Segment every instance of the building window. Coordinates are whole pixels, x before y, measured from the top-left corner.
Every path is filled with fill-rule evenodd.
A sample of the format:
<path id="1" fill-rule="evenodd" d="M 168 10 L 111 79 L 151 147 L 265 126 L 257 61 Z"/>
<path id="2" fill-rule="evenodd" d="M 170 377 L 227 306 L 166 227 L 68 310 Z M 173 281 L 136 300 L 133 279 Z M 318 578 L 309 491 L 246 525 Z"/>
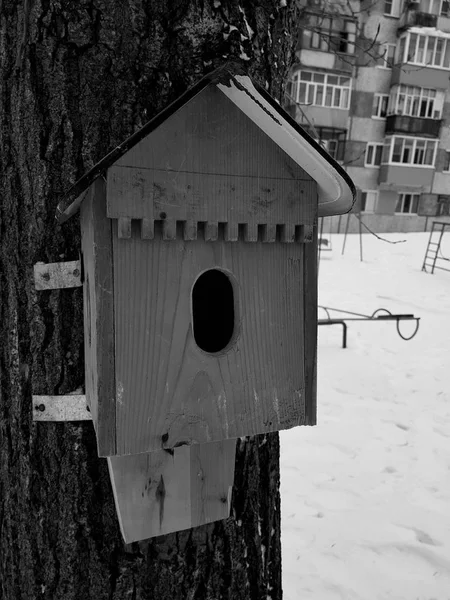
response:
<path id="1" fill-rule="evenodd" d="M 383 148 L 383 144 L 375 143 L 368 143 L 366 147 L 365 160 L 365 166 L 368 167 L 380 166 L 381 162 Z"/>
<path id="2" fill-rule="evenodd" d="M 445 160 L 443 170 L 443 172 L 450 172 L 450 151 L 446 151 L 445 154 Z"/>
<path id="3" fill-rule="evenodd" d="M 377 66 L 381 68 L 390 69 L 393 67 L 395 60 L 396 45 L 389 43 L 383 43 L 380 47 L 380 55 L 377 61 Z"/>
<path id="4" fill-rule="evenodd" d="M 437 119 L 441 118 L 444 96 L 443 92 L 432 89 L 401 85 L 397 85 L 392 88 L 389 103 L 388 114 L 408 115 L 409 116 Z"/>
<path id="5" fill-rule="evenodd" d="M 374 97 L 372 113 L 372 118 L 386 118 L 388 106 L 389 99 L 389 95 L 385 94 L 374 94 Z"/>
<path id="6" fill-rule="evenodd" d="M 371 213 L 375 212 L 378 200 L 378 191 L 374 190 L 363 190 L 361 193 L 361 212 Z"/>
<path id="7" fill-rule="evenodd" d="M 418 209 L 420 194 L 403 193 L 399 193 L 395 211 L 396 214 L 417 214 Z"/>
<path id="8" fill-rule="evenodd" d="M 303 71 L 298 71 L 293 78 L 293 88 L 295 101 L 301 104 L 308 104 L 318 106 L 323 106 L 342 109 L 348 109 L 350 101 L 350 87 L 351 81 L 350 77 L 315 72 Z"/>
<path id="9" fill-rule="evenodd" d="M 311 128 L 305 127 L 306 131 L 324 147 L 331 156 L 333 158 L 337 161 L 343 162 L 344 158 L 345 150 L 346 130 L 336 128 L 320 127 Z"/>
<path id="10" fill-rule="evenodd" d="M 450 69 L 450 39 L 422 34 L 412 33 L 409 31 L 400 38 L 399 51 L 399 62 Z"/>
<path id="11" fill-rule="evenodd" d="M 441 9 L 440 12 L 441 16 L 445 16 L 446 17 L 450 16 L 450 2 L 445 0 L 444 0 L 441 5 Z"/>
<path id="12" fill-rule="evenodd" d="M 438 198 L 437 211 L 437 215 L 435 216 L 450 216 L 450 196 L 446 196 L 440 195 Z"/>
<path id="13" fill-rule="evenodd" d="M 339 18 L 335 18 L 319 15 L 310 15 L 309 26 L 310 30 L 304 30 L 304 46 L 310 48 L 329 52 L 329 51 L 348 54 L 355 54 L 356 26 L 356 21 Z"/>
<path id="14" fill-rule="evenodd" d="M 420 5 L 420 11 L 428 14 L 437 15 L 440 13 L 441 3 L 442 5 L 442 0 L 421 0 Z"/>
<path id="15" fill-rule="evenodd" d="M 388 16 L 392 16 L 397 17 L 399 16 L 399 8 L 400 0 L 384 0 L 384 14 Z"/>
<path id="16" fill-rule="evenodd" d="M 382 163 L 389 164 L 399 164 L 415 166 L 423 166 L 434 167 L 437 147 L 437 140 L 432 140 L 424 138 L 420 138 L 394 136 L 387 138 L 383 148 Z"/>
<path id="17" fill-rule="evenodd" d="M 354 21 L 345 20 L 344 23 L 344 28 L 339 31 L 339 36 L 337 41 L 338 45 L 337 52 L 341 53 L 350 54 L 355 54 L 356 25 Z"/>

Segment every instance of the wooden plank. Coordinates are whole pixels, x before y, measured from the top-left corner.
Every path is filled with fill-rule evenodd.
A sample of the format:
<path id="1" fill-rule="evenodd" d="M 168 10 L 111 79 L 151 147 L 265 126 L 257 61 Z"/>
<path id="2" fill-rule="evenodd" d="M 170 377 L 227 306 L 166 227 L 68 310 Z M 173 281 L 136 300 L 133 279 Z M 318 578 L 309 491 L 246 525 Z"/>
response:
<path id="1" fill-rule="evenodd" d="M 230 242 L 234 242 L 238 240 L 238 236 L 239 232 L 238 223 L 232 222 L 225 224 L 225 241 Z"/>
<path id="2" fill-rule="evenodd" d="M 258 241 L 258 228 L 257 224 L 252 223 L 245 225 L 245 233 L 244 237 L 245 241 L 250 242 L 254 242 Z"/>
<path id="3" fill-rule="evenodd" d="M 154 223 L 153 219 L 143 218 L 141 222 L 141 238 L 144 239 L 150 240 L 154 238 Z"/>
<path id="4" fill-rule="evenodd" d="M 117 406 L 117 455 L 132 454 L 160 450 L 162 443 L 170 448 L 179 443 L 202 443 L 284 429 L 304 423 L 305 413 L 303 339 L 303 243 L 288 244 L 238 241 L 233 243 L 177 240 L 167 244 L 157 230 L 151 243 L 142 243 L 137 235 L 128 240 L 114 239 L 114 289 L 116 324 L 116 378 L 122 401 Z M 220 267 L 235 279 L 235 336 L 229 351 L 210 354 L 201 351 L 195 342 L 192 328 L 191 291 L 200 272 Z"/>
<path id="5" fill-rule="evenodd" d="M 115 352 L 114 339 L 114 314 L 112 232 L 112 221 L 106 218 L 106 187 L 103 178 L 98 178 L 92 185 L 88 195 L 81 206 L 81 216 L 82 246 L 85 274 L 83 292 L 84 296 L 85 348 L 85 379 L 87 403 L 90 408 L 97 436 L 98 456 L 114 455 L 116 451 L 116 396 L 114 356 Z M 121 240 L 123 244 L 128 240 Z"/>
<path id="6" fill-rule="evenodd" d="M 42 395 L 32 395 L 33 413 L 33 421 L 82 421 L 91 420 L 92 416 L 87 407 L 86 396 L 78 394 L 71 394 L 62 396 Z"/>
<path id="7" fill-rule="evenodd" d="M 222 442 L 179 447 L 169 451 L 161 451 L 144 454 L 107 458 L 120 527 L 125 542 L 129 543 L 198 526 L 229 517 L 231 497 L 231 491 L 233 484 L 236 440 L 230 440 Z"/>
<path id="8" fill-rule="evenodd" d="M 36 290 L 47 290 L 79 287 L 83 285 L 81 281 L 81 263 L 78 259 L 77 261 L 72 261 L 56 263 L 47 263 L 39 262 L 34 265 L 34 278 Z"/>
<path id="9" fill-rule="evenodd" d="M 270 225 L 265 226 L 263 230 L 263 242 L 275 242 L 276 238 L 276 225 L 272 225 L 268 224 Z"/>
<path id="10" fill-rule="evenodd" d="M 205 225 L 205 241 L 216 241 L 218 238 L 218 223 L 216 222 L 207 222 Z"/>
<path id="11" fill-rule="evenodd" d="M 305 249 L 304 256 L 304 272 L 303 303 L 305 330 L 304 328 L 305 392 L 306 396 L 305 409 L 306 412 L 305 417 L 307 425 L 316 425 L 317 419 L 317 332 L 318 328 L 317 324 L 318 284 L 318 241 L 317 226 L 315 226 L 312 232 L 312 243 L 303 245 Z"/>
<path id="12" fill-rule="evenodd" d="M 232 491 L 234 480 L 235 458 L 236 440 L 232 439 L 208 444 L 198 444 L 191 446 L 190 466 L 191 500 L 191 514 L 192 528 L 208 523 L 229 517 L 230 511 Z"/>
<path id="13" fill-rule="evenodd" d="M 310 225 L 305 225 L 303 228 L 303 240 L 300 240 L 306 242 L 311 242 L 314 238 L 314 234 L 315 228 L 318 226 Z"/>
<path id="14" fill-rule="evenodd" d="M 290 243 L 294 242 L 295 238 L 295 226 L 291 224 L 287 224 L 283 226 L 282 231 L 281 241 L 285 243 Z"/>
<path id="15" fill-rule="evenodd" d="M 131 237 L 131 218 L 125 217 L 120 217 L 118 220 L 118 237 L 121 238 L 127 239 Z"/>
<path id="16" fill-rule="evenodd" d="M 188 220 L 184 225 L 184 240 L 190 240 L 188 241 L 196 240 L 197 238 L 197 223 L 191 220 Z"/>
<path id="17" fill-rule="evenodd" d="M 170 240 L 175 240 L 177 235 L 177 225 L 175 219 L 167 219 L 163 221 L 163 239 L 167 241 Z"/>
<path id="18" fill-rule="evenodd" d="M 177 221 L 241 223 L 274 225 L 281 224 L 313 224 L 313 210 L 307 199 L 311 197 L 315 182 L 301 179 L 278 179 L 262 176 L 258 179 L 230 174 L 212 175 L 207 173 L 185 172 L 178 173 L 175 181 L 172 173 L 164 170 L 112 166 L 108 172 L 108 214 L 109 218 L 160 219 L 159 215 L 165 212 L 166 218 Z M 153 187 L 156 191 L 143 202 L 137 189 L 131 183 L 137 177 L 145 188 Z"/>

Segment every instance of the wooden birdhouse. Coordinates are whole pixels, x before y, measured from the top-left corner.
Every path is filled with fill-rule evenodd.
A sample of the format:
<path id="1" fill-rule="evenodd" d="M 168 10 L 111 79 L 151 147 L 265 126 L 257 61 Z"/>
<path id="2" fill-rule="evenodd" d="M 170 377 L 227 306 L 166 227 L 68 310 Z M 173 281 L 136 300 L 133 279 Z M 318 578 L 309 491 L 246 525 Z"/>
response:
<path id="1" fill-rule="evenodd" d="M 95 166 L 74 187 L 58 207 L 61 222 L 81 208 L 85 320 L 86 395 L 96 430 L 99 456 L 123 457 L 215 442 L 315 423 L 315 387 L 317 310 L 317 217 L 343 213 L 351 208 L 354 198 L 353 184 L 341 167 L 284 112 L 278 104 L 245 75 L 236 75 L 227 67 L 207 76 Z M 128 470 L 122 458 L 121 472 Z"/>

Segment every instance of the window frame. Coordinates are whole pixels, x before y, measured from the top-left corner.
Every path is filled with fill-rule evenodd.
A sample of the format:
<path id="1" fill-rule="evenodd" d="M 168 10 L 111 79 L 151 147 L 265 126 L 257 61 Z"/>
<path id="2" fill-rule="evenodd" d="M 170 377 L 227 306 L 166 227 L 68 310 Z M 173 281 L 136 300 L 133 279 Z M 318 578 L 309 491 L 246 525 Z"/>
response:
<path id="1" fill-rule="evenodd" d="M 394 214 L 399 216 L 408 215 L 418 215 L 419 206 L 420 200 L 420 193 L 404 192 L 398 192 L 397 202 L 395 207 Z M 401 208 L 404 209 L 405 201 L 408 196 L 410 196 L 410 209 L 414 208 L 414 200 L 416 196 L 417 198 L 416 211 L 411 210 L 405 211 L 404 210 L 398 211 L 397 208 L 401 199 Z"/>
<path id="2" fill-rule="evenodd" d="M 388 113 L 389 101 L 390 95 L 383 93 L 374 93 L 374 94 L 371 119 L 385 120 Z M 382 112 L 383 100 L 385 100 L 385 114 L 386 115 L 382 116 L 378 113 Z M 373 113 L 376 104 L 377 106 L 376 114 Z"/>
<path id="3" fill-rule="evenodd" d="M 446 157 L 446 162 L 444 165 L 442 172 L 445 173 L 450 173 L 450 150 L 445 150 L 447 156 Z"/>
<path id="4" fill-rule="evenodd" d="M 292 78 L 294 90 L 294 98 L 295 102 L 301 105 L 308 105 L 341 110 L 349 110 L 350 106 L 352 78 L 346 75 L 340 75 L 332 73 L 323 73 L 316 71 L 310 71 L 301 69 L 295 72 Z M 301 101 L 301 87 L 305 85 L 304 101 Z M 330 83 L 330 78 L 337 78 L 339 84 Z M 348 86 L 340 84 L 340 80 L 349 80 Z M 302 74 L 309 74 L 311 79 L 301 79 Z M 323 77 L 323 81 L 314 81 L 314 76 L 318 76 Z M 331 103 L 327 105 L 327 99 L 331 92 Z M 321 103 L 317 102 L 320 90 Z M 339 106 L 336 105 L 336 98 L 339 98 L 338 102 Z M 313 99 L 309 102 L 310 97 Z M 346 103 L 343 101 L 347 99 Z"/>
<path id="5" fill-rule="evenodd" d="M 444 99 L 442 91 L 431 88 L 426 88 L 401 84 L 396 84 L 391 90 L 388 111 L 388 115 L 408 116 L 418 118 L 424 118 L 434 120 L 442 119 L 442 114 Z M 424 101 L 426 104 L 426 115 L 420 115 Z M 431 108 L 432 115 L 428 116 Z M 434 96 L 429 93 L 434 92 Z M 413 109 L 417 106 L 417 110 Z"/>
<path id="6" fill-rule="evenodd" d="M 399 18 L 399 12 L 400 4 L 399 0 L 384 0 L 383 5 L 383 15 L 389 17 L 395 18 Z M 391 7 L 390 12 L 386 12 L 386 5 L 390 3 Z"/>
<path id="7" fill-rule="evenodd" d="M 382 155 L 383 149 L 383 142 L 367 142 L 366 146 L 364 162 L 364 166 L 370 168 L 380 168 L 381 164 Z M 380 149 L 379 158 L 379 163 L 376 162 L 377 152 L 378 149 Z M 372 160 L 368 163 L 368 158 L 369 150 L 371 150 L 371 156 Z"/>
<path id="8" fill-rule="evenodd" d="M 442 216 L 450 216 L 450 196 L 446 195 L 438 195 L 436 215 L 437 216 L 441 217 Z"/>
<path id="9" fill-rule="evenodd" d="M 392 135 L 394 136 L 387 136 L 383 145 L 382 165 L 385 164 L 392 166 L 408 166 L 408 167 L 433 169 L 435 168 L 438 144 L 438 139 L 425 138 L 408 136 Z M 428 151 L 428 144 L 434 145 L 433 156 L 431 164 L 423 164 L 418 162 L 414 162 L 414 157 L 422 155 L 424 160 L 427 155 Z M 399 154 L 402 157 L 409 156 L 413 159 L 405 162 L 403 160 L 397 161 L 393 160 L 395 146 L 398 140 L 402 140 Z M 385 148 L 389 148 L 388 160 L 386 160 Z"/>
<path id="10" fill-rule="evenodd" d="M 412 32 L 408 30 L 398 38 L 398 62 L 402 64 L 410 64 L 424 66 L 445 70 L 450 70 L 450 38 L 448 38 Z M 427 60 L 427 56 L 430 42 L 433 38 L 432 51 L 433 59 L 431 62 Z M 442 47 L 440 53 L 441 59 L 438 65 L 436 63 L 436 57 L 438 54 L 439 41 L 442 41 Z M 403 41 L 404 43 L 403 52 L 399 51 Z M 424 57 L 418 61 L 419 53 Z M 409 53 L 414 49 L 413 56 Z M 413 44 L 410 42 L 414 40 Z"/>
<path id="11" fill-rule="evenodd" d="M 342 163 L 344 159 L 348 131 L 344 129 L 322 126 L 316 126 L 313 131 L 312 128 L 306 126 L 305 129 L 337 162 Z M 333 144 L 333 149 L 329 147 L 331 141 Z"/>
<path id="12" fill-rule="evenodd" d="M 397 45 L 394 43 L 385 42 L 380 45 L 383 49 L 382 54 L 379 59 L 380 63 L 375 66 L 381 69 L 391 70 L 395 63 L 395 58 L 397 50 Z M 393 49 L 392 57 L 389 59 L 389 48 Z"/>
<path id="13" fill-rule="evenodd" d="M 450 2 L 447 0 L 442 0 L 439 12 L 439 16 L 446 17 L 448 18 L 450 15 Z M 447 10 L 444 10 L 444 6 L 445 8 Z"/>
<path id="14" fill-rule="evenodd" d="M 378 203 L 379 197 L 379 190 L 369 189 L 362 189 L 361 192 L 361 208 L 360 212 L 362 213 L 369 214 L 375 214 Z M 373 203 L 373 209 L 368 210 L 366 209 L 367 201 L 367 194 L 374 194 L 375 198 L 374 202 Z M 366 194 L 366 198 L 364 200 L 364 209 L 363 206 L 363 194 Z"/>
<path id="15" fill-rule="evenodd" d="M 442 0 L 421 0 L 420 6 L 420 10 L 423 12 L 427 14 L 439 16 L 440 14 L 441 9 L 442 5 Z M 427 10 L 425 10 L 425 6 L 423 4 L 424 2 L 428 2 Z M 436 8 L 436 12 L 433 12 L 432 8 Z"/>
<path id="16" fill-rule="evenodd" d="M 312 28 L 308 47 L 316 51 L 333 52 L 342 54 L 355 55 L 356 49 L 357 21 L 353 19 L 326 14 L 321 15 L 317 14 L 312 14 L 308 25 Z M 341 49 L 342 44 L 346 44 L 346 50 Z"/>

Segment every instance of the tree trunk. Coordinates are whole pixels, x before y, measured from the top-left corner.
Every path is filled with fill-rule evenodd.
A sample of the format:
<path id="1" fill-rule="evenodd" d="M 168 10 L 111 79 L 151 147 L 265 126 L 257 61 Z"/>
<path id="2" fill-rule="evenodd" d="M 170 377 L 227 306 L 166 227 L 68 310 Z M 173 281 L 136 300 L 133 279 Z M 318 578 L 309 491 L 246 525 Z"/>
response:
<path id="1" fill-rule="evenodd" d="M 31 394 L 66 394 L 84 386 L 82 288 L 38 292 L 34 291 L 33 264 L 79 259 L 80 237 L 78 216 L 61 226 L 55 225 L 55 211 L 59 196 L 102 157 L 206 73 L 230 58 L 239 58 L 248 64 L 250 74 L 280 100 L 292 55 L 295 9 L 292 0 L 215 0 L 125 0 L 117 2 L 102 0 L 4 0 L 0 5 L 0 117 L 1 121 L 0 150 L 1 211 L 0 250 L 0 595 L 2 600 L 191 599 L 239 599 L 281 598 L 281 573 L 278 435 L 269 435 L 238 441 L 235 485 L 233 493 L 233 519 L 125 547 L 119 532 L 106 461 L 97 457 L 92 423 L 33 423 Z"/>

